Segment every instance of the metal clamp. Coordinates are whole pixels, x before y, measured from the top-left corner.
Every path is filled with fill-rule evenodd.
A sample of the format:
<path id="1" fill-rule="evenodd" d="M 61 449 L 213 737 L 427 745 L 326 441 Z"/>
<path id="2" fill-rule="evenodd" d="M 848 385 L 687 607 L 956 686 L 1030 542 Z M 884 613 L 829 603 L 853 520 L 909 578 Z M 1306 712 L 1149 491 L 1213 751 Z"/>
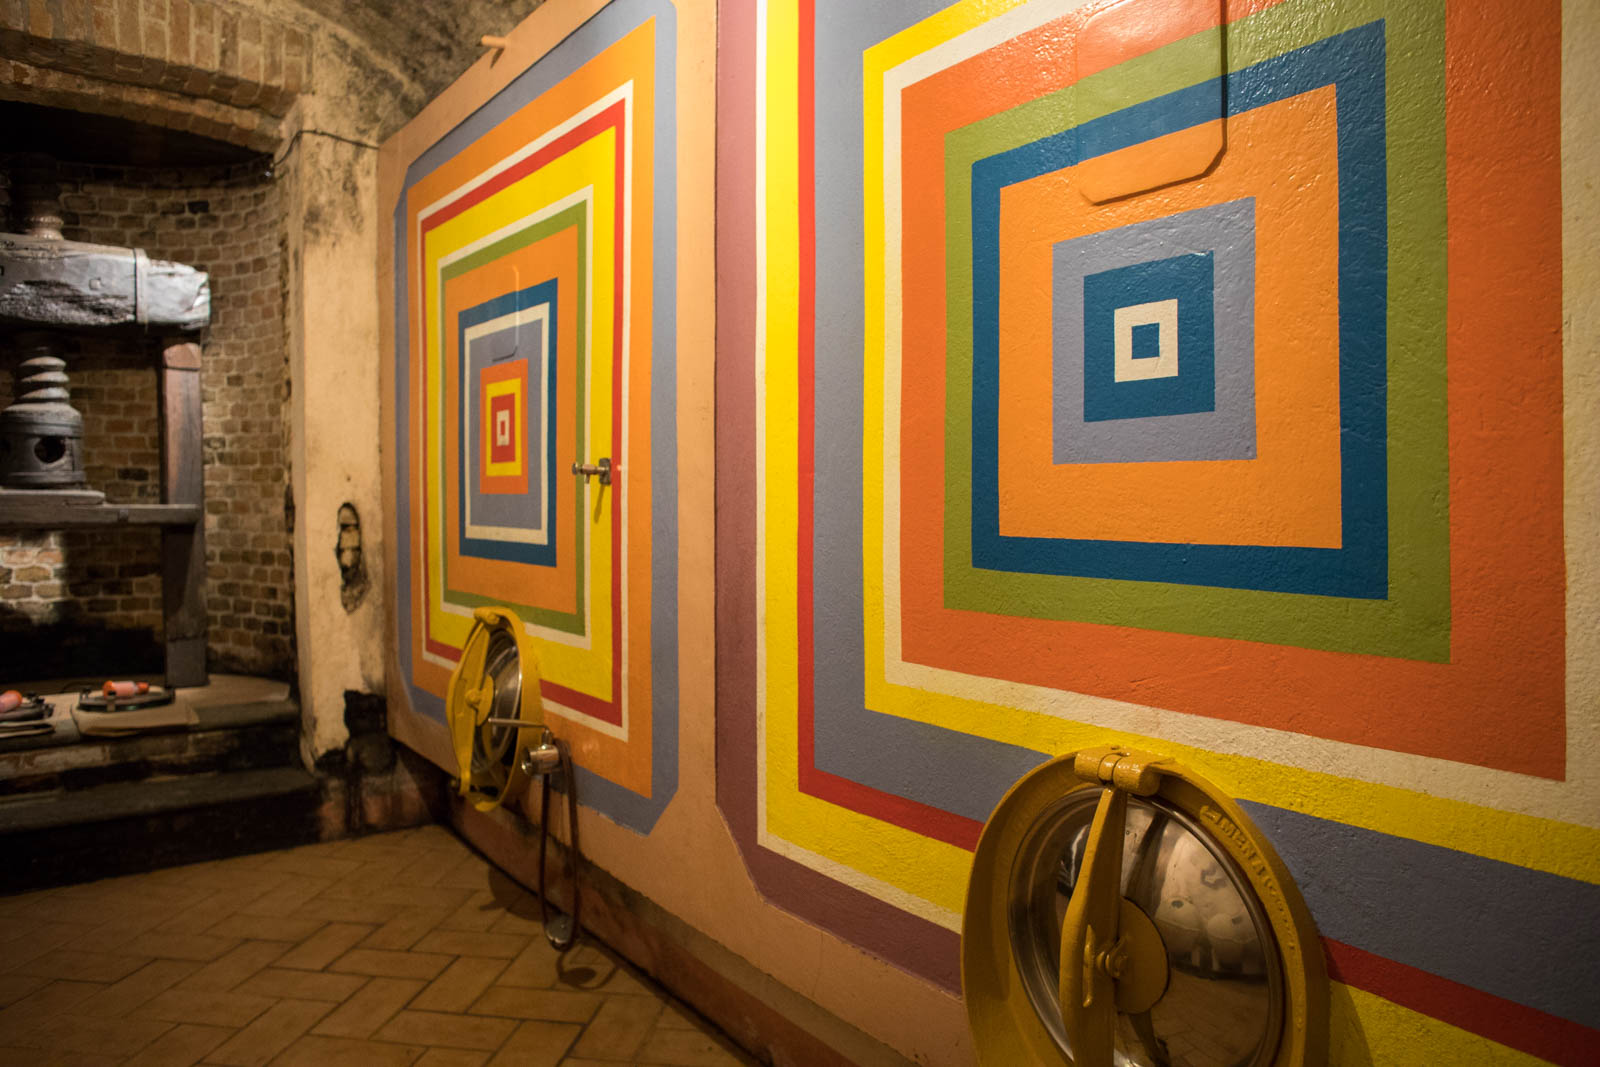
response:
<path id="1" fill-rule="evenodd" d="M 146 250 L 137 247 L 133 250 L 134 268 L 134 279 L 133 288 L 134 292 L 135 324 L 145 325 L 149 322 L 148 305 L 150 291 L 149 272 L 150 263 Z"/>
<path id="2" fill-rule="evenodd" d="M 572 463 L 571 472 L 575 475 L 582 476 L 587 484 L 591 476 L 597 477 L 601 485 L 608 486 L 612 483 L 612 464 L 610 458 L 602 457 L 594 464 L 581 464 L 576 462 Z"/>
<path id="3" fill-rule="evenodd" d="M 1116 746 L 1104 747 L 1084 750 L 1076 754 L 1073 767 L 1074 774 L 1083 781 L 1122 790 L 1138 796 L 1152 796 L 1159 790 L 1167 759 L 1148 752 Z"/>
<path id="4" fill-rule="evenodd" d="M 548 725 L 541 729 L 541 738 L 537 747 L 524 747 L 518 755 L 519 771 L 530 778 L 554 773 L 559 770 L 560 753 Z M 526 723 L 519 719 L 496 717 L 488 717 L 481 721 L 487 724 L 514 728 L 525 727 Z"/>

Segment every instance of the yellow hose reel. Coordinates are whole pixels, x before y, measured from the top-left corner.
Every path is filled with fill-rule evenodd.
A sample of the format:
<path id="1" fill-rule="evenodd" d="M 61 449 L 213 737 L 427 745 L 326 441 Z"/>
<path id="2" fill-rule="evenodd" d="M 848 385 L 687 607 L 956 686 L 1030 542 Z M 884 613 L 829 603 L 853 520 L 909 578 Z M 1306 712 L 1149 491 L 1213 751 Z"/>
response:
<path id="1" fill-rule="evenodd" d="M 1326 1062 L 1327 982 L 1321 946 L 1308 911 L 1280 858 L 1238 805 L 1205 779 L 1169 759 L 1121 747 L 1102 747 L 1060 757 L 1032 771 L 1007 792 L 983 831 L 974 860 L 964 916 L 962 975 L 966 1005 L 980 1063 L 997 1067 L 1030 1064 L 1118 1067 L 1319 1067 Z"/>
<path id="2" fill-rule="evenodd" d="M 543 719 L 538 658 L 519 618 L 509 609 L 483 606 L 474 611 L 474 622 L 448 686 L 447 716 L 457 763 L 460 794 L 482 812 L 498 807 L 510 796 L 520 795 L 530 780 L 519 754 L 540 747 Z"/>

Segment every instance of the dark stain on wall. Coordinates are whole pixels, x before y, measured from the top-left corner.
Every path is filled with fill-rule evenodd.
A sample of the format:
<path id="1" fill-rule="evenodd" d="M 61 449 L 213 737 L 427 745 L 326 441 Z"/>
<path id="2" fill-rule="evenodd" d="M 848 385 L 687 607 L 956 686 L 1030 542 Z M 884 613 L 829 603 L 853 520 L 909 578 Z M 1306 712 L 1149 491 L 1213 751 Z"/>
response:
<path id="1" fill-rule="evenodd" d="M 339 57 L 362 74 L 353 90 L 359 97 L 349 102 L 364 124 L 372 123 L 379 138 L 392 133 L 482 56 L 481 35 L 505 35 L 541 4 L 544 0 L 460 0 L 447 4 L 416 3 L 411 0 L 302 0 L 302 7 L 347 29 L 364 43 L 370 56 L 382 56 L 388 69 L 383 69 L 365 56 L 350 54 Z M 341 53 L 348 51 L 342 41 L 329 41 Z"/>
<path id="2" fill-rule="evenodd" d="M 346 502 L 339 508 L 337 516 L 338 528 L 336 552 L 341 578 L 341 603 L 347 613 L 353 612 L 361 603 L 367 592 L 368 582 L 363 556 L 359 513 L 353 504 Z"/>

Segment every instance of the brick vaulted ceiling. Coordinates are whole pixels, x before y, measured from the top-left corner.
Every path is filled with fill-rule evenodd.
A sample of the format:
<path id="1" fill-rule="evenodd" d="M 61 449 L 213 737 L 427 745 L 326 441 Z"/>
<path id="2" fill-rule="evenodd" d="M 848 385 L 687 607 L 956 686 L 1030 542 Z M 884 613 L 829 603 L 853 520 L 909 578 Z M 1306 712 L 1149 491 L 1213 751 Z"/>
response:
<path id="1" fill-rule="evenodd" d="M 415 0 L 299 0 L 306 9 L 342 28 L 366 45 L 369 55 L 383 58 L 405 85 L 401 105 L 408 119 L 481 56 L 480 36 L 505 34 L 545 0 L 453 0 L 447 3 L 420 3 Z"/>
<path id="2" fill-rule="evenodd" d="M 271 151 L 283 141 L 283 122 L 301 93 L 331 93 L 346 134 L 377 141 L 399 127 L 481 55 L 480 36 L 506 33 L 544 0 L 454 0 L 448 3 L 419 3 L 414 0 L 89 0 L 59 4 L 43 0 L 0 0 L 0 99 L 109 115 L 234 143 L 256 151 Z"/>

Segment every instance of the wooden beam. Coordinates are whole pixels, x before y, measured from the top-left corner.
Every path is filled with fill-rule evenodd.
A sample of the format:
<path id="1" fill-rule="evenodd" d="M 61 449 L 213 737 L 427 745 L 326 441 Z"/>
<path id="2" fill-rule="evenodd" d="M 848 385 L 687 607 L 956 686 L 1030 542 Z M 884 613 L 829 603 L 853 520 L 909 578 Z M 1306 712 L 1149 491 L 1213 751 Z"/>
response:
<path id="1" fill-rule="evenodd" d="M 178 504 L 73 504 L 56 501 L 25 498 L 28 491 L 10 491 L 0 493 L 0 528 L 60 529 L 84 526 L 137 525 L 187 526 L 203 520 L 200 507 Z"/>
<path id="2" fill-rule="evenodd" d="M 209 275 L 188 265 L 149 259 L 141 250 L 0 233 L 0 318 L 15 323 L 71 328 L 80 327 L 148 326 L 168 330 L 199 330 L 210 321 Z"/>
<path id="3" fill-rule="evenodd" d="M 205 538 L 200 371 L 201 351 L 199 344 L 174 338 L 164 345 L 159 368 L 162 442 L 161 471 L 163 504 L 193 507 L 197 514 L 193 524 L 183 527 L 162 528 L 162 558 L 166 683 L 173 688 L 207 684 L 206 657 Z"/>

